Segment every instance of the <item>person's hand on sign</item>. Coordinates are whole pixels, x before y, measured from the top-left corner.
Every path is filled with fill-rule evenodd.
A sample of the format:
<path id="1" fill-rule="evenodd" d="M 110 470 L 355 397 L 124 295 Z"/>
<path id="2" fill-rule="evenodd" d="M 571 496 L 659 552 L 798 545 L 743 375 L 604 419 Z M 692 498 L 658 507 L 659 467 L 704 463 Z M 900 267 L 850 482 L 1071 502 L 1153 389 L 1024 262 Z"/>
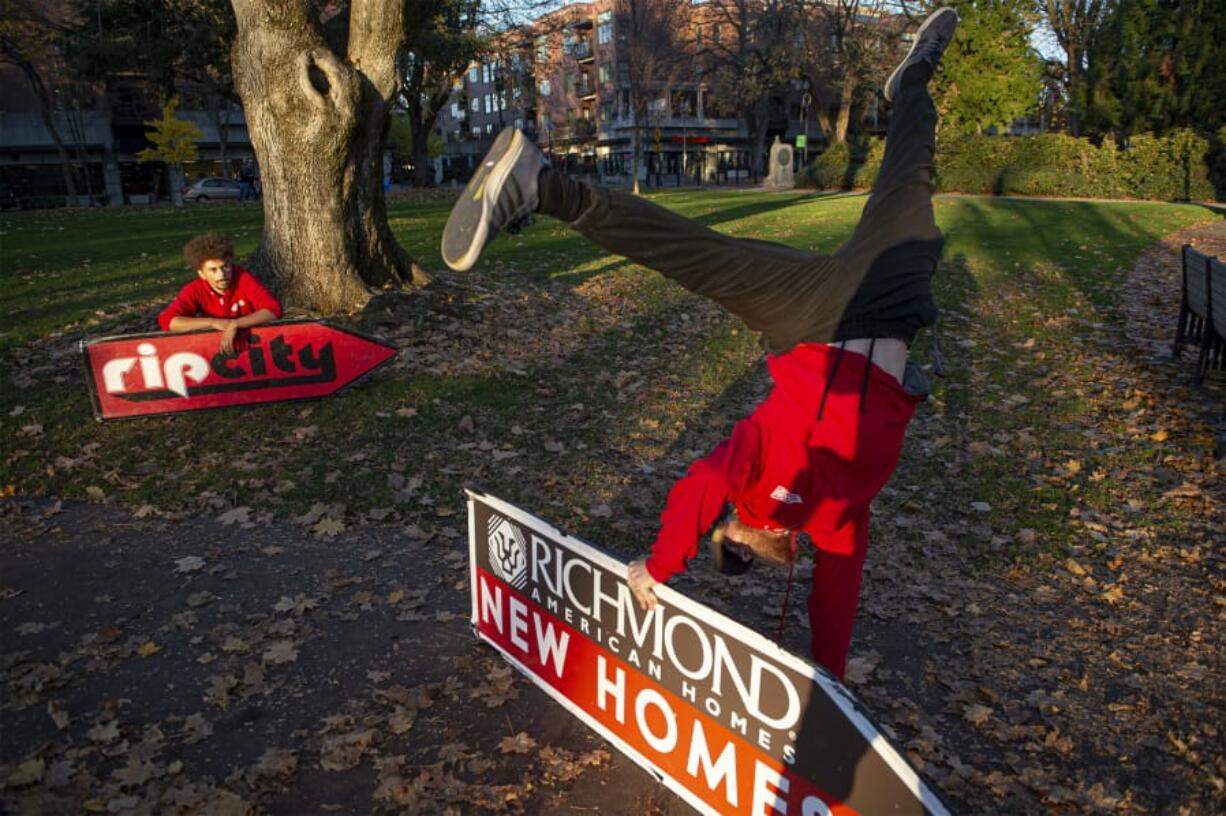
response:
<path id="1" fill-rule="evenodd" d="M 235 350 L 235 338 L 240 327 L 238 320 L 219 320 L 218 323 L 222 324 L 220 328 L 221 332 L 220 349 L 223 354 L 232 354 Z"/>
<path id="2" fill-rule="evenodd" d="M 645 559 L 639 559 L 628 564 L 627 583 L 643 610 L 651 610 L 655 608 L 658 600 L 652 588 L 658 583 L 651 575 L 647 569 Z"/>

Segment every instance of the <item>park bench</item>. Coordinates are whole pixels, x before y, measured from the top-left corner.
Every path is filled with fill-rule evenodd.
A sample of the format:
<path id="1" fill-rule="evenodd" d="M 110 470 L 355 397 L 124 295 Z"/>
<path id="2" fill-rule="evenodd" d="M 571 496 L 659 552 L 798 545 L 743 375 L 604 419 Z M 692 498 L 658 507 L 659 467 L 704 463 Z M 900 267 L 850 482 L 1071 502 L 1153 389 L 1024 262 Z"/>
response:
<path id="1" fill-rule="evenodd" d="M 1185 344 L 1194 343 L 1200 348 L 1196 372 L 1197 383 L 1202 379 L 1209 349 L 1208 337 L 1212 329 L 1209 318 L 1209 268 L 1211 257 L 1185 244 L 1182 248 L 1182 285 L 1181 302 L 1172 355 L 1178 358 Z"/>
<path id="2" fill-rule="evenodd" d="M 1201 344 L 1201 356 L 1197 374 L 1198 383 L 1202 378 L 1208 369 L 1222 370 L 1226 368 L 1226 263 L 1216 257 L 1209 259 L 1207 281 L 1207 319 Z"/>

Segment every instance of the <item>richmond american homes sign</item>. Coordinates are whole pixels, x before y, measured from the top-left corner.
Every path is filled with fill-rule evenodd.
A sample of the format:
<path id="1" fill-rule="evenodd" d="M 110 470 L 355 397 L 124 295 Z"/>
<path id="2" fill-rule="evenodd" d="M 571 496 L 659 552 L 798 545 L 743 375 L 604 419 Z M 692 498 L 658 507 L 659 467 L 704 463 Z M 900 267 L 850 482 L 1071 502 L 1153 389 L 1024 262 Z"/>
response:
<path id="1" fill-rule="evenodd" d="M 826 814 L 945 814 L 945 807 L 858 707 L 850 693 L 828 675 L 739 624 L 665 587 L 656 587 L 660 602 L 652 612 L 641 611 L 625 581 L 625 564 L 492 496 L 469 492 L 469 512 L 473 625 L 477 632 L 554 699 L 701 812 L 822 816 Z"/>

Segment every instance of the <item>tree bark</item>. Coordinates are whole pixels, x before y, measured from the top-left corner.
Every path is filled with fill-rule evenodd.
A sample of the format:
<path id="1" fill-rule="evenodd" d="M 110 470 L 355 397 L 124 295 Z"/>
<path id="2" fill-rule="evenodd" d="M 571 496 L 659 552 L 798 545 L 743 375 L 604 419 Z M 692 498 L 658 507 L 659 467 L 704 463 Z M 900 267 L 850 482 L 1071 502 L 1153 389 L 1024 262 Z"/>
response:
<path id="1" fill-rule="evenodd" d="M 26 77 L 39 101 L 39 110 L 41 118 L 51 137 L 59 158 L 68 201 L 74 206 L 77 194 L 71 159 L 54 120 L 54 108 L 49 90 L 33 64 L 26 60 L 18 60 L 14 62 Z"/>
<path id="2" fill-rule="evenodd" d="M 637 196 L 641 193 L 639 180 L 642 150 L 641 127 L 640 120 L 636 114 L 636 119 L 633 132 L 632 173 L 632 193 Z"/>
<path id="3" fill-rule="evenodd" d="M 166 181 L 168 185 L 168 192 L 171 203 L 175 206 L 183 206 L 184 202 L 182 193 L 184 184 L 184 169 L 182 164 L 168 164 L 166 167 Z"/>
<path id="4" fill-rule="evenodd" d="M 232 0 L 238 26 L 232 54 L 235 84 L 244 105 L 251 140 L 261 171 L 265 223 L 261 242 L 251 262 L 293 304 L 323 312 L 351 311 L 364 305 L 378 289 L 428 279 L 397 243 L 388 227 L 382 182 L 383 160 L 391 104 L 400 87 L 398 62 L 405 40 L 404 3 L 393 0 L 355 0 L 350 4 L 347 54 L 339 55 L 328 46 L 314 4 L 301 0 Z"/>
<path id="5" fill-rule="evenodd" d="M 851 116 L 856 82 L 854 77 L 849 70 L 844 76 L 840 89 L 839 108 L 834 133 L 834 143 L 839 144 L 846 142 Z"/>

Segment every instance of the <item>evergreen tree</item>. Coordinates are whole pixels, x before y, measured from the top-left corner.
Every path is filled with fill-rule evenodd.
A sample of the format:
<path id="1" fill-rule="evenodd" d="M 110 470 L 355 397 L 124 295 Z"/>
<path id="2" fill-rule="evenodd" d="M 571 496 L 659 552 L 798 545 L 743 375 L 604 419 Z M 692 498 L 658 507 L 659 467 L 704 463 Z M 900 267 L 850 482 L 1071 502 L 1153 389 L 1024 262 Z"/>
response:
<path id="1" fill-rule="evenodd" d="M 1226 124 L 1226 4 L 1219 0 L 1119 0 L 1090 41 L 1085 98 L 1079 102 L 1086 115 L 1086 125 L 1098 133 L 1114 132 L 1122 137 L 1141 132 L 1165 133 L 1178 127 L 1210 132 Z"/>
<path id="2" fill-rule="evenodd" d="M 934 99 L 942 113 L 942 127 L 958 132 L 980 132 L 991 127 L 1004 130 L 1017 120 L 1035 111 L 1041 90 L 1044 64 L 1028 43 L 1037 19 L 1033 0 L 957 0 L 952 3 L 961 17 L 956 37 L 942 60 L 942 68 L 935 79 L 932 89 Z"/>

